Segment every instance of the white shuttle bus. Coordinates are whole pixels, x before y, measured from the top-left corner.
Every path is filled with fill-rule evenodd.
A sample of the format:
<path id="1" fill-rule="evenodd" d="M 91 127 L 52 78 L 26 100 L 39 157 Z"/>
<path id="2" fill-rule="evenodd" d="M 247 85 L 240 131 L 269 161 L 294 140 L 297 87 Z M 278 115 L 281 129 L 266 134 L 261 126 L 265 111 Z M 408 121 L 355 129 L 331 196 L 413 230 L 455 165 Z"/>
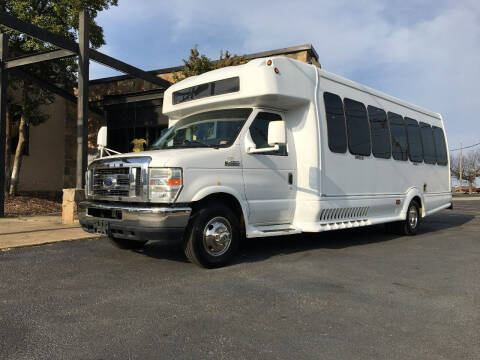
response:
<path id="1" fill-rule="evenodd" d="M 163 112 L 169 117 L 170 126 L 167 132 L 144 152 L 103 157 L 91 163 L 87 172 L 86 201 L 80 204 L 80 222 L 86 231 L 105 234 L 122 248 L 139 248 L 149 240 L 164 239 L 182 239 L 186 255 L 193 262 L 204 267 L 222 266 L 231 260 L 243 236 L 250 238 L 336 230 L 383 223 L 403 234 L 414 235 L 424 217 L 451 206 L 449 159 L 442 117 L 438 114 L 407 103 L 311 65 L 284 57 L 273 57 L 253 60 L 244 65 L 224 68 L 186 79 L 170 87 L 164 94 Z"/>

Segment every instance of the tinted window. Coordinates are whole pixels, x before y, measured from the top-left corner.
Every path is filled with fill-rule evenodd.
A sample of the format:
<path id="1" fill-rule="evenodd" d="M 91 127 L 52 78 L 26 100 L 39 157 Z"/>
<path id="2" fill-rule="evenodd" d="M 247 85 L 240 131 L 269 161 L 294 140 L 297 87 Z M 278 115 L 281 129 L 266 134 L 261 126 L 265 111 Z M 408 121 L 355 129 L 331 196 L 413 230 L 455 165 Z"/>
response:
<path id="1" fill-rule="evenodd" d="M 224 79 L 187 88 L 183 89 L 177 91 L 172 94 L 172 101 L 174 105 L 184 102 L 202 98 L 212 96 L 235 92 L 239 91 L 239 77 L 234 77 L 232 78 Z"/>
<path id="2" fill-rule="evenodd" d="M 344 100 L 346 120 L 347 125 L 348 143 L 349 149 L 352 154 L 369 156 L 371 152 L 370 136 L 370 132 L 365 105 L 360 102 L 346 98 Z"/>
<path id="3" fill-rule="evenodd" d="M 213 89 L 212 91 L 213 95 L 218 95 L 235 92 L 239 91 L 239 77 L 236 77 L 232 78 L 216 81 L 212 83 L 213 85 Z"/>
<path id="4" fill-rule="evenodd" d="M 372 145 L 372 152 L 375 157 L 380 158 L 385 158 L 387 159 L 391 157 L 391 143 L 387 120 L 386 112 L 383 110 L 372 106 L 368 106 L 368 114 L 370 122 L 371 137 Z"/>
<path id="5" fill-rule="evenodd" d="M 389 128 L 390 126 L 392 149 L 392 155 L 395 160 L 400 160 L 407 161 L 407 137 L 405 128 L 402 116 L 388 111 Z"/>
<path id="6" fill-rule="evenodd" d="M 405 123 L 407 131 L 408 144 L 409 154 L 410 160 L 414 162 L 423 162 L 423 151 L 421 139 L 420 128 L 417 121 L 411 118 L 405 117 Z"/>
<path id="7" fill-rule="evenodd" d="M 281 116 L 277 114 L 265 112 L 259 112 L 250 127 L 250 134 L 252 139 L 256 145 L 257 149 L 272 147 L 268 143 L 268 126 L 271 121 L 277 121 L 282 120 Z M 278 151 L 274 151 L 266 153 L 259 153 L 266 155 L 287 155 L 286 146 L 284 145 L 280 145 L 280 149 Z"/>
<path id="8" fill-rule="evenodd" d="M 324 100 L 326 112 L 326 116 L 328 137 L 328 144 L 331 151 L 338 153 L 345 153 L 347 149 L 345 118 L 343 110 L 343 106 L 341 98 L 335 94 L 324 92 Z"/>
<path id="9" fill-rule="evenodd" d="M 447 165 L 448 161 L 446 149 L 446 144 L 444 134 L 441 128 L 434 126 L 432 126 L 436 155 L 437 164 L 442 165 Z"/>
<path id="10" fill-rule="evenodd" d="M 422 141 L 423 145 L 424 155 L 424 159 L 425 163 L 431 164 L 435 164 L 436 162 L 436 157 L 434 143 L 432 130 L 430 125 L 422 122 L 421 121 L 420 125 Z"/>

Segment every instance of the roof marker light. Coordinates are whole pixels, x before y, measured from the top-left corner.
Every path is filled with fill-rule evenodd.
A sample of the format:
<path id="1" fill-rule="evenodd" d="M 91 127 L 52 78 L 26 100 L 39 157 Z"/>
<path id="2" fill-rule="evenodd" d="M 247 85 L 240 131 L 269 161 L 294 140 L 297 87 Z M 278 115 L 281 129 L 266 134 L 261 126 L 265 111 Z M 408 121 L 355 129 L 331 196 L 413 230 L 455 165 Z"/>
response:
<path id="1" fill-rule="evenodd" d="M 279 71 L 279 70 L 276 66 L 274 69 L 275 73 L 277 73 L 278 75 Z"/>
<path id="2" fill-rule="evenodd" d="M 267 62 L 268 67 L 269 66 L 272 65 L 272 61 L 270 58 Z"/>

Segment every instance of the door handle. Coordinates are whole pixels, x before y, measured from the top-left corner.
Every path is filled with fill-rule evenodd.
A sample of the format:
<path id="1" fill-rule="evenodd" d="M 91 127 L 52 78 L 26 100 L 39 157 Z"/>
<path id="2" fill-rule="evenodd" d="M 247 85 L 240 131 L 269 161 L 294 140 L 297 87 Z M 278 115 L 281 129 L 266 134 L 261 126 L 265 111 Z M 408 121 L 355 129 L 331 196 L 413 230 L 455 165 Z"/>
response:
<path id="1" fill-rule="evenodd" d="M 288 184 L 291 185 L 293 184 L 293 175 L 292 173 L 288 173 Z"/>

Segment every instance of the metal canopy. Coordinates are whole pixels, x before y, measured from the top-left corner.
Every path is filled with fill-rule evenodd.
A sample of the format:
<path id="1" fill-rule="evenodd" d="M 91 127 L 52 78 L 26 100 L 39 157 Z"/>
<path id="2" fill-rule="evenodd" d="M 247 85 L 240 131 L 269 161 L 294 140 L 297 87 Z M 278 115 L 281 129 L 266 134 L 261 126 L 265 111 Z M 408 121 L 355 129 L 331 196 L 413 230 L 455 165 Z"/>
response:
<path id="1" fill-rule="evenodd" d="M 136 78 L 152 83 L 162 88 L 166 88 L 170 86 L 169 82 L 152 74 L 107 55 L 89 47 L 89 21 L 87 12 L 84 10 L 79 13 L 79 44 L 67 38 L 50 32 L 30 23 L 25 22 L 5 12 L 0 12 L 0 24 L 37 39 L 51 44 L 59 49 L 23 57 L 7 60 L 8 45 L 6 36 L 0 32 L 0 175 L 0 217 L 4 217 L 5 159 L 6 125 L 6 105 L 7 77 L 9 71 L 14 71 L 44 87 L 50 91 L 71 101 L 77 102 L 77 159 L 76 182 L 77 188 L 84 188 L 84 174 L 87 164 L 87 139 L 88 105 L 89 60 L 92 60 Z M 78 99 L 72 94 L 29 73 L 22 68 L 26 66 L 45 61 L 64 58 L 78 56 L 79 73 L 78 80 Z"/>

